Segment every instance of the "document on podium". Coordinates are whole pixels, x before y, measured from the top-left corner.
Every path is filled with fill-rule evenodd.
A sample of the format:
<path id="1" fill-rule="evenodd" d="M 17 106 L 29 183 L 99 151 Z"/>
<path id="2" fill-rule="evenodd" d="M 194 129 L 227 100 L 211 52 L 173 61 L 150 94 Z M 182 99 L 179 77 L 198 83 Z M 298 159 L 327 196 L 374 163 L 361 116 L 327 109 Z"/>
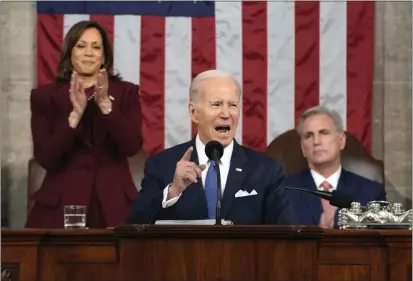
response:
<path id="1" fill-rule="evenodd" d="M 215 219 L 206 219 L 204 220 L 159 220 L 155 222 L 155 225 L 215 225 L 216 221 Z M 231 225 L 233 224 L 231 221 L 223 220 L 222 218 L 221 223 L 223 225 Z"/>

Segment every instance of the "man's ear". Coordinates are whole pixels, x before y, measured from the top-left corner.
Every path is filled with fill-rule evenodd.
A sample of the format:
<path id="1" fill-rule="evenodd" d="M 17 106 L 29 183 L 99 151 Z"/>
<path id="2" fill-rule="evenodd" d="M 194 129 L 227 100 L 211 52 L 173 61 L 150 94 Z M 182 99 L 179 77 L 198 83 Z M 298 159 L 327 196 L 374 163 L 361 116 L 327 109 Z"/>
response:
<path id="1" fill-rule="evenodd" d="M 305 155 L 302 141 L 300 139 L 300 146 L 303 157 L 306 158 L 306 155 Z"/>
<path id="2" fill-rule="evenodd" d="M 191 119 L 193 123 L 198 124 L 198 117 L 196 105 L 192 102 L 190 102 L 189 105 L 189 112 Z"/>
<path id="3" fill-rule="evenodd" d="M 346 143 L 346 133 L 344 132 L 342 132 L 340 138 L 340 147 L 342 151 L 345 147 Z"/>

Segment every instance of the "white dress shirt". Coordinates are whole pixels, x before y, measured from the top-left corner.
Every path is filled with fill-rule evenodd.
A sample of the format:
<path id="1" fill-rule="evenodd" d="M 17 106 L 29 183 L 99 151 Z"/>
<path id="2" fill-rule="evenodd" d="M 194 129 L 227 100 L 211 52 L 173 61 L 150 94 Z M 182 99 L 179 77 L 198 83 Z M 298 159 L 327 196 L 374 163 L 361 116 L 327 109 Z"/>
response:
<path id="1" fill-rule="evenodd" d="M 221 186 L 222 195 L 223 194 L 227 180 L 233 149 L 234 144 L 233 140 L 228 146 L 224 148 L 224 152 L 219 165 L 220 168 Z M 205 164 L 207 168 L 203 170 L 201 174 L 202 178 L 202 184 L 205 188 L 205 183 L 206 175 L 210 165 L 210 159 L 206 156 L 205 151 L 205 144 L 202 143 L 198 135 L 196 137 L 195 144 L 198 157 L 199 164 Z M 168 190 L 170 185 L 166 186 L 163 192 L 163 196 L 162 207 L 165 208 L 169 207 L 173 205 L 177 202 L 181 195 L 180 194 L 176 197 L 166 200 L 168 194 Z"/>
<path id="2" fill-rule="evenodd" d="M 311 169 L 310 170 L 312 176 L 316 186 L 318 190 L 323 191 L 324 191 L 324 188 L 320 185 L 325 181 L 326 181 L 330 184 L 331 188 L 331 191 L 336 190 L 338 185 L 339 180 L 341 173 L 342 167 L 340 166 L 338 170 L 331 175 L 330 177 L 326 178 L 321 175 L 315 171 Z"/>

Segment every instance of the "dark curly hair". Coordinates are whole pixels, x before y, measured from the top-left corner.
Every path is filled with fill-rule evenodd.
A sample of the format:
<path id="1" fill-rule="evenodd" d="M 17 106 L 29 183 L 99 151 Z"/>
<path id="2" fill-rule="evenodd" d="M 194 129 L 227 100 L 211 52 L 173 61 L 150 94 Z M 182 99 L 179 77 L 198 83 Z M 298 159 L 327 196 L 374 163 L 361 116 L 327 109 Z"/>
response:
<path id="1" fill-rule="evenodd" d="M 71 57 L 72 50 L 79 39 L 85 31 L 90 28 L 96 28 L 99 32 L 101 36 L 102 40 L 105 61 L 102 67 L 106 69 L 109 79 L 114 79 L 121 80 L 120 75 L 113 72 L 113 52 L 110 41 L 108 37 L 106 32 L 102 26 L 96 22 L 92 21 L 80 21 L 71 27 L 64 39 L 63 49 L 61 55 L 58 65 L 58 73 L 55 78 L 55 82 L 60 83 L 70 81 L 73 68 Z"/>

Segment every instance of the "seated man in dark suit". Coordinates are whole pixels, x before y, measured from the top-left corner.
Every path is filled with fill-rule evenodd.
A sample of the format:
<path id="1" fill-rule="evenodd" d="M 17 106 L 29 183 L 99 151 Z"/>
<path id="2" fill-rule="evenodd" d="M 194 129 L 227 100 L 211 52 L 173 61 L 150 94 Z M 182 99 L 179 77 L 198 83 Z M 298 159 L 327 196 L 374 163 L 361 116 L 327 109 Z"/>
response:
<path id="1" fill-rule="evenodd" d="M 281 166 L 277 161 L 251 149 L 239 145 L 234 139 L 241 111 L 241 88 L 237 81 L 229 74 L 216 70 L 211 70 L 199 74 L 192 82 L 189 93 L 189 112 L 191 119 L 198 129 L 198 133 L 195 138 L 190 141 L 165 150 L 149 158 L 145 164 L 144 177 L 142 181 L 142 188 L 132 211 L 127 219 L 127 223 L 152 223 L 157 220 L 187 220 L 214 219 L 215 215 L 217 195 L 216 172 L 215 164 L 219 164 L 221 174 L 222 198 L 221 219 L 229 220 L 236 224 L 295 224 L 295 217 L 286 195 L 284 184 L 284 173 Z M 209 160 L 205 153 L 205 145 L 212 140 L 218 141 L 224 146 L 224 151 L 219 163 Z"/>
<path id="2" fill-rule="evenodd" d="M 302 152 L 308 163 L 309 169 L 308 169 L 286 178 L 286 186 L 317 190 L 332 191 L 336 189 L 344 190 L 353 200 L 365 205 L 370 201 L 377 200 L 386 200 L 386 193 L 383 185 L 360 176 L 345 170 L 341 167 L 340 152 L 345 147 L 346 141 L 346 136 L 344 131 L 342 119 L 338 113 L 323 107 L 314 107 L 304 112 L 299 121 L 296 129 L 301 139 L 301 146 Z M 287 190 L 297 218 L 298 224 L 309 225 L 318 225 L 324 228 L 333 228 L 336 224 L 336 220 L 337 208 L 329 204 L 328 201 L 318 198 L 306 192 L 293 190 Z"/>

